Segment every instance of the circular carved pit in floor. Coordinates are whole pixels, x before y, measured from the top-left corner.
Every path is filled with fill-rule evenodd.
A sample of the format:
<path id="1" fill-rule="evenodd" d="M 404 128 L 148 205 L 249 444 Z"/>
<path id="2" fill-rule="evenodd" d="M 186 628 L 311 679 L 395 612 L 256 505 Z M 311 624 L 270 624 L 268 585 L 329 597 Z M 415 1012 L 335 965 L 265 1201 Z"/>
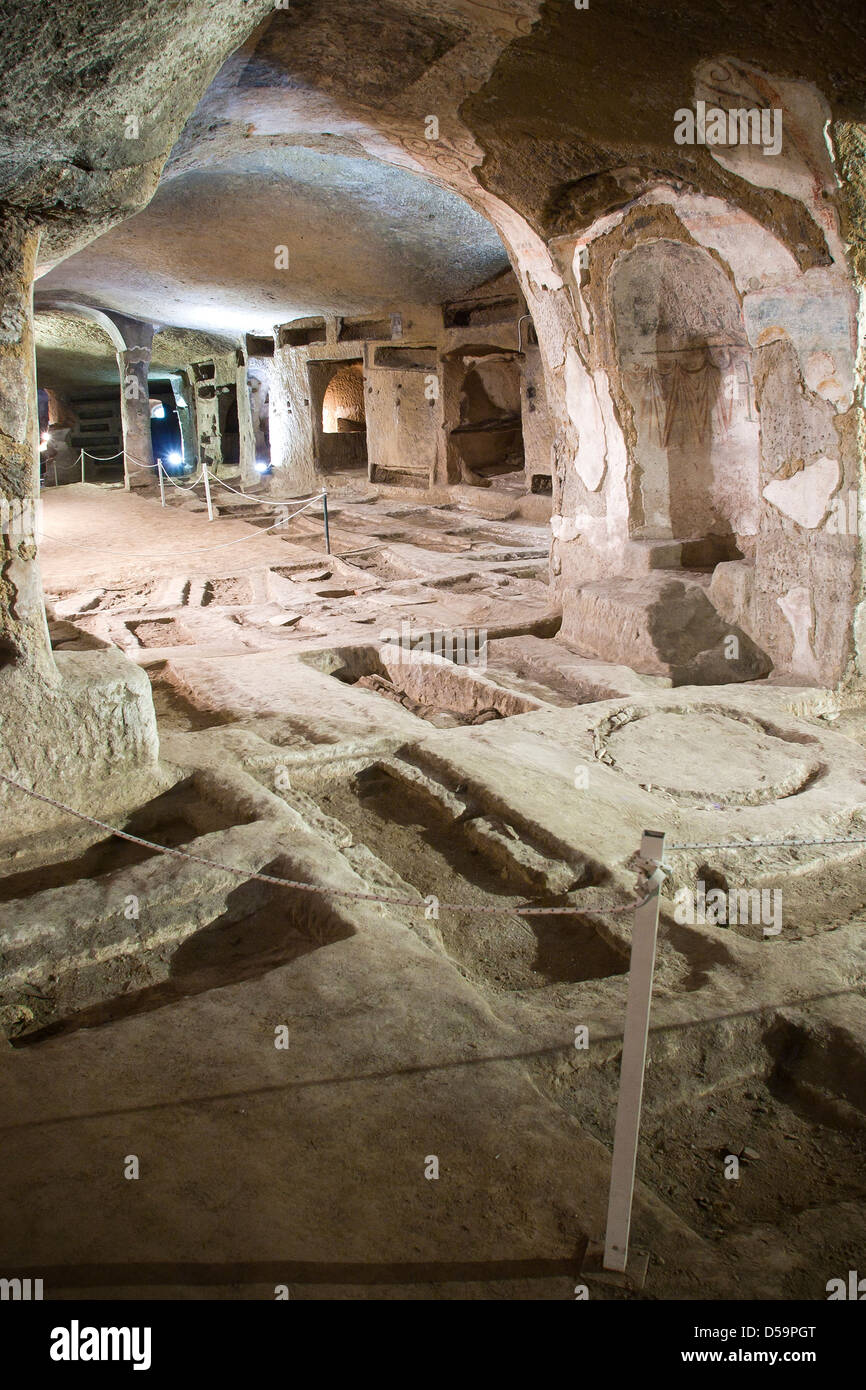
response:
<path id="1" fill-rule="evenodd" d="M 604 721 L 595 732 L 596 757 L 640 785 L 669 794 L 679 801 L 735 806 L 758 805 L 795 795 L 804 789 L 822 769 L 821 761 L 807 744 L 734 711 L 705 707 L 642 711 L 633 707 L 621 710 Z"/>

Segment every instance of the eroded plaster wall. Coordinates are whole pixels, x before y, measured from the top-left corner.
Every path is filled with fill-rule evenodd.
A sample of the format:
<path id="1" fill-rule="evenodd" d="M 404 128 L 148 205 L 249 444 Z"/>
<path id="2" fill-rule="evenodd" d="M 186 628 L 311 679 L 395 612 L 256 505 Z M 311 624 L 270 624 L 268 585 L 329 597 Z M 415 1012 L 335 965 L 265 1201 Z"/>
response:
<path id="1" fill-rule="evenodd" d="M 709 594 L 721 615 L 756 638 L 782 674 L 832 684 L 841 680 L 852 654 L 852 621 L 859 594 L 857 499 L 859 476 L 854 368 L 857 349 L 857 300 L 831 200 L 837 182 L 821 123 L 827 113 L 816 93 L 778 82 L 771 89 L 797 135 L 772 166 L 761 151 L 725 150 L 719 157 L 748 179 L 768 178 L 802 199 L 824 235 L 824 254 L 808 254 L 759 224 L 736 205 L 658 185 L 626 210 L 600 219 L 579 235 L 557 237 L 552 247 L 575 308 L 574 331 L 567 334 L 563 361 L 553 369 L 552 394 L 564 393 L 568 422 L 558 431 L 553 566 L 564 606 L 566 635 L 573 595 L 587 582 L 654 569 L 715 565 Z M 731 554 L 663 544 L 727 535 L 737 550 Z"/>

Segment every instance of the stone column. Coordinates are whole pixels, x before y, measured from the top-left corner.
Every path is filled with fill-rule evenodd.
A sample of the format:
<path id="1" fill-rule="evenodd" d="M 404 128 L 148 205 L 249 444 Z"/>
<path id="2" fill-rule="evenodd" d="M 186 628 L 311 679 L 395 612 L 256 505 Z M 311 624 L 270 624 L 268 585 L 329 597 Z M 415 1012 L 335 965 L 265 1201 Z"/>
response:
<path id="1" fill-rule="evenodd" d="M 78 424 L 76 414 L 65 397 L 49 388 L 43 388 L 48 408 L 46 423 L 49 434 L 46 448 L 40 449 L 46 486 L 78 483 L 81 479 L 80 454 L 71 447 L 70 439 Z"/>
<path id="2" fill-rule="evenodd" d="M 122 800 L 152 795 L 158 740 L 150 685 L 145 672 L 116 649 L 52 653 L 37 559 L 37 542 L 41 535 L 38 450 L 39 428 L 32 309 L 32 287 L 39 236 L 34 225 L 15 213 L 0 211 L 0 771 L 25 786 L 94 814 L 110 815 Z M 63 819 L 63 813 L 0 783 L 0 837 L 4 842 Z M 62 494 L 51 489 L 48 509 L 59 529 L 63 527 Z M 66 543 L 85 553 L 92 538 L 85 524 Z"/>
<path id="3" fill-rule="evenodd" d="M 212 450 L 214 457 L 213 471 L 218 475 L 238 472 L 238 464 L 229 462 L 227 458 L 227 447 L 225 426 L 227 414 L 233 403 L 237 404 L 238 412 L 239 436 L 241 431 L 241 404 L 237 391 L 238 374 L 237 353 L 218 355 L 214 359 L 215 374 L 214 379 L 215 393 L 212 404 L 213 409 Z"/>
<path id="4" fill-rule="evenodd" d="M 39 494 L 39 435 L 32 306 L 32 286 L 39 232 L 24 219 L 9 211 L 0 217 L 0 743 L 8 746 L 2 723 L 2 691 L 8 687 L 3 678 L 28 670 L 51 683 L 56 681 L 56 669 L 52 659 L 37 561 Z"/>
<path id="5" fill-rule="evenodd" d="M 272 489 L 277 496 L 298 495 L 316 490 L 318 483 L 314 461 L 315 441 L 307 363 L 309 352 L 303 348 L 277 346 L 271 368 L 270 424 L 271 458 L 273 473 Z"/>
<path id="6" fill-rule="evenodd" d="M 120 381 L 121 408 L 126 486 L 135 489 L 154 488 L 158 486 L 152 448 L 148 378 L 154 330 L 153 325 L 111 314 L 125 343 L 124 349 L 116 349 Z"/>
<path id="7" fill-rule="evenodd" d="M 215 383 L 213 379 L 205 379 L 196 381 L 195 389 L 196 427 L 199 459 L 202 464 L 207 464 L 211 472 L 216 472 L 221 458 L 221 453 L 218 418 L 219 411 Z"/>
<path id="8" fill-rule="evenodd" d="M 193 382 L 187 381 L 183 373 L 171 373 L 169 378 L 172 386 L 182 440 L 182 445 L 185 467 L 195 467 L 198 457 L 196 432 L 193 414 L 194 405 Z"/>
<path id="9" fill-rule="evenodd" d="M 243 350 L 238 353 L 236 379 L 236 395 L 238 411 L 240 444 L 239 453 L 239 464 L 242 486 L 252 485 L 258 478 L 255 468 L 256 454 L 255 427 L 253 422 L 248 358 Z"/>
<path id="10" fill-rule="evenodd" d="M 70 443 L 72 431 L 68 426 L 55 426 L 51 431 L 47 447 L 42 455 L 45 473 L 45 486 L 77 484 L 81 481 L 80 453 L 73 449 Z"/>

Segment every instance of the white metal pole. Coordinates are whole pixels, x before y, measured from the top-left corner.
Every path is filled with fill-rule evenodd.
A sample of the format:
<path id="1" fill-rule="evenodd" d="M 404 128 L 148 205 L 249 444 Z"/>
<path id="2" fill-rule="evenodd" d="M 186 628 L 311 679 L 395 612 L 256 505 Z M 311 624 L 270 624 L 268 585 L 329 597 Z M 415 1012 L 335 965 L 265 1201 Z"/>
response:
<path id="1" fill-rule="evenodd" d="M 161 460 L 157 459 L 157 465 L 159 482 L 161 499 L 161 506 L 164 508 L 166 504 L 165 499 L 165 486 L 163 474 L 163 469 Z"/>
<path id="2" fill-rule="evenodd" d="M 659 914 L 659 891 L 663 875 L 656 867 L 662 864 L 665 836 L 664 832 L 644 830 L 639 854 L 647 866 L 647 899 L 636 908 L 631 949 L 629 979 L 611 1173 L 611 1178 L 603 1268 L 624 1273 L 627 1265 L 633 1196 Z"/>
<path id="3" fill-rule="evenodd" d="M 203 475 L 209 522 L 214 520 L 213 508 L 210 487 L 208 464 L 205 462 L 203 469 Z"/>
<path id="4" fill-rule="evenodd" d="M 83 484 L 85 481 L 85 455 L 83 447 L 80 452 L 81 474 L 81 480 Z"/>
<path id="5" fill-rule="evenodd" d="M 324 536 L 326 553 L 331 554 L 329 519 L 327 494 L 327 490 L 323 489 L 322 495 L 323 507 Z"/>

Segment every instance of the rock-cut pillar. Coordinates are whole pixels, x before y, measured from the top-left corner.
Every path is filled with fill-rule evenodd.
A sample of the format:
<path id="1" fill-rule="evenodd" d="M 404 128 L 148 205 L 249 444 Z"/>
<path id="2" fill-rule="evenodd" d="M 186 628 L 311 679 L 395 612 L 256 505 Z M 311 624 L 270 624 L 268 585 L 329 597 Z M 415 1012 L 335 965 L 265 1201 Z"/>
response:
<path id="1" fill-rule="evenodd" d="M 9 212 L 0 218 L 0 672 L 28 667 L 51 679 L 54 671 L 37 562 L 39 507 L 39 435 L 32 306 L 32 287 L 39 231 Z"/>
<path id="2" fill-rule="evenodd" d="M 125 478 L 127 488 L 140 489 L 158 486 L 152 446 L 148 379 L 154 331 L 154 325 L 112 314 L 124 342 L 124 349 L 116 349 L 120 379 L 121 416 L 122 420 Z"/>
<path id="3" fill-rule="evenodd" d="M 21 785 L 94 814 L 112 814 L 120 801 L 150 786 L 159 750 L 151 688 L 145 672 L 115 648 L 52 653 L 37 557 L 42 535 L 51 536 L 61 554 L 85 553 L 99 540 L 98 517 L 70 526 L 64 505 L 66 490 L 49 489 L 48 520 L 43 533 L 39 478 L 39 432 L 32 302 L 32 287 L 39 236 L 37 228 L 15 213 L 0 211 L 0 771 Z M 16 841 L 36 827 L 64 822 L 65 812 L 0 782 L 0 841 Z"/>

